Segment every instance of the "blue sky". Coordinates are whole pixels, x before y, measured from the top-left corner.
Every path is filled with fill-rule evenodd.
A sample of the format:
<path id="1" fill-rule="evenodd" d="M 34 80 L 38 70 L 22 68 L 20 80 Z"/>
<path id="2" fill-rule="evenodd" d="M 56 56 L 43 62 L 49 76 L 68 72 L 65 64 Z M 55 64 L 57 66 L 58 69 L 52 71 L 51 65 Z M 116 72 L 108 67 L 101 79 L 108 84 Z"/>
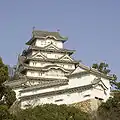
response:
<path id="1" fill-rule="evenodd" d="M 5 0 L 0 0 L 0 56 L 2 56 L 3 60 L 6 64 L 15 65 L 17 62 L 17 57 L 20 52 L 26 47 L 25 42 L 29 40 L 31 36 L 32 28 L 35 25 L 36 29 L 52 31 L 57 31 L 57 29 L 60 29 L 60 33 L 64 36 L 68 36 L 69 39 L 64 46 L 70 49 L 74 49 L 77 51 L 73 57 L 78 60 L 82 60 L 83 63 L 90 66 L 94 63 L 104 61 L 108 63 L 112 72 L 117 74 L 120 78 L 120 51 L 119 53 L 120 45 L 120 1 L 118 0 L 60 0 Z"/>

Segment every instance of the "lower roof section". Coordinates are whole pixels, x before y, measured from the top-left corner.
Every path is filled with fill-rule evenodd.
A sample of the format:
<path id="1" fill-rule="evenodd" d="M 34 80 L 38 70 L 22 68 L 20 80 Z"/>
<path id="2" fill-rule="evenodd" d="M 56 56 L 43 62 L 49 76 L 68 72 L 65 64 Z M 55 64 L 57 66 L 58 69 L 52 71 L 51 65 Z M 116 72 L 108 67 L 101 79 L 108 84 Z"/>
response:
<path id="1" fill-rule="evenodd" d="M 46 81 L 50 81 L 59 80 L 61 79 L 62 80 L 68 80 L 68 78 L 64 79 L 66 78 L 63 79 L 59 78 L 51 78 L 39 77 L 34 77 L 26 76 L 27 79 L 32 80 L 37 80 L 44 81 L 42 80 Z"/>
<path id="2" fill-rule="evenodd" d="M 53 87 L 57 87 L 61 86 L 68 85 L 69 80 L 53 80 L 55 81 L 48 82 L 44 81 L 44 83 L 42 80 L 42 83 L 38 85 L 34 86 L 31 86 L 20 91 L 22 93 L 35 90 L 44 89 Z"/>
<path id="3" fill-rule="evenodd" d="M 65 89 L 54 91 L 47 92 L 43 93 L 37 94 L 26 96 L 20 97 L 20 100 L 25 101 L 23 100 L 33 99 L 37 97 L 40 97 L 38 98 L 47 96 L 58 95 L 68 93 L 80 92 L 85 90 L 89 90 L 89 89 L 93 88 L 92 84 L 88 84 L 90 85 L 76 87 L 72 88 Z"/>
<path id="4" fill-rule="evenodd" d="M 21 67 L 24 67 L 21 69 L 25 70 L 29 70 L 40 71 L 47 71 L 51 69 L 55 69 L 53 68 L 57 69 L 61 69 L 63 71 L 67 73 L 74 70 L 69 69 L 69 70 L 64 68 L 60 66 L 54 65 L 48 65 L 44 67 L 36 67 L 30 66 L 26 64 L 25 64 Z"/>
<path id="5" fill-rule="evenodd" d="M 31 61 L 29 60 L 36 61 L 47 62 L 60 63 L 69 63 L 74 64 L 72 63 L 77 64 L 79 64 L 80 61 L 75 61 L 77 60 L 71 61 L 62 60 L 56 59 L 49 59 L 51 58 L 47 59 L 41 59 L 37 58 L 25 57 L 27 58 L 23 61 Z"/>

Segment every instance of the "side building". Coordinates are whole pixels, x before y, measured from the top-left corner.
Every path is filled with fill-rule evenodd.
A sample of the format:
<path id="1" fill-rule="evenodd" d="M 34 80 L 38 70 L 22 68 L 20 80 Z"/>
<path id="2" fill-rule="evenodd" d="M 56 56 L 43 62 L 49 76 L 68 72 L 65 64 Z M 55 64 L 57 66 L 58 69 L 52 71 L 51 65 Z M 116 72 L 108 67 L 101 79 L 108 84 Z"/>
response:
<path id="1" fill-rule="evenodd" d="M 11 86 L 16 93 L 17 100 L 20 101 L 21 108 L 26 108 L 32 106 L 49 103 L 58 104 L 71 104 L 94 98 L 97 99 L 105 101 L 110 97 L 110 88 L 111 86 L 109 81 L 113 78 L 105 75 L 90 67 L 88 67 L 84 65 L 80 62 L 72 58 L 72 54 L 76 51 L 74 50 L 69 50 L 64 48 L 64 44 L 67 40 L 67 38 L 60 35 L 59 32 L 50 32 L 46 31 L 34 30 L 32 33 L 32 37 L 26 44 L 28 45 L 28 49 L 23 51 L 21 55 L 20 54 L 18 58 L 17 73 L 19 73 L 19 79 L 8 82 L 5 84 Z"/>

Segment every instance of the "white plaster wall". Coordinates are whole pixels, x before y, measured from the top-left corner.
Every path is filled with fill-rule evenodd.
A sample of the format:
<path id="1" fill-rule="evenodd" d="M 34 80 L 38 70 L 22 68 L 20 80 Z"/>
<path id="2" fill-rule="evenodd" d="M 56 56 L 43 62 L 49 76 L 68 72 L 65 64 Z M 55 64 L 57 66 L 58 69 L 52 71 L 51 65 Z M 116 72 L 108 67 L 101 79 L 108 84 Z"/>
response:
<path id="1" fill-rule="evenodd" d="M 72 73 L 72 74 L 79 73 L 85 71 L 85 70 L 79 67 L 77 67 Z"/>
<path id="2" fill-rule="evenodd" d="M 59 70 L 54 71 L 56 72 L 51 72 L 50 74 L 50 71 L 42 72 L 36 71 L 32 71 L 28 70 L 27 72 L 27 76 L 30 77 L 35 77 L 46 78 L 50 78 L 63 79 L 67 79 L 67 77 L 65 77 L 65 73 L 61 71 L 61 72 L 60 74 Z"/>
<path id="3" fill-rule="evenodd" d="M 33 71 L 28 70 L 26 75 L 32 77 L 38 77 L 39 76 L 38 73 L 39 72 Z"/>
<path id="4" fill-rule="evenodd" d="M 62 41 L 58 41 L 53 39 L 54 40 L 50 39 L 44 40 L 37 39 L 36 42 L 35 46 L 36 45 L 38 47 L 44 47 L 48 45 L 52 42 L 55 46 L 59 48 L 63 48 L 63 44 Z"/>
<path id="5" fill-rule="evenodd" d="M 104 84 L 109 88 L 104 91 L 102 87 L 98 85 L 99 86 L 96 86 L 90 90 L 87 90 L 84 92 L 68 93 L 60 95 L 54 96 L 49 96 L 42 98 L 41 98 L 38 100 L 31 100 L 31 103 L 34 103 L 35 105 L 48 103 L 61 104 L 71 104 L 73 103 L 82 101 L 88 99 L 97 97 L 100 98 L 104 99 L 105 102 L 110 96 L 110 84 L 109 80 L 108 80 L 104 78 L 102 78 L 102 80 Z M 21 93 L 21 95 L 22 97 L 32 95 L 48 92 L 53 91 L 65 89 L 70 88 L 79 87 L 77 86 L 82 86 L 86 85 L 91 84 L 91 83 L 96 77 L 96 76 L 92 74 L 82 75 L 80 75 L 80 74 L 70 78 L 69 80 L 69 84 L 64 86 L 48 88 L 44 89 L 26 92 Z M 24 101 L 23 103 L 22 101 L 22 107 L 24 107 L 25 103 L 26 105 L 28 101 Z M 60 101 L 56 102 L 54 101 L 59 99 L 63 99 L 63 101 Z M 91 96 L 83 97 L 86 95 L 90 95 Z M 102 83 L 102 82 L 100 83 L 101 85 Z M 48 76 L 47 77 L 48 79 Z M 60 78 L 61 80 L 61 77 Z M 30 104 L 30 101 L 29 102 Z M 37 102 L 34 102 L 35 101 Z"/>
<path id="6" fill-rule="evenodd" d="M 95 89 L 89 89 L 91 90 L 87 90 L 82 92 L 69 93 L 58 95 L 52 96 L 48 96 L 40 98 L 38 98 L 30 100 L 23 101 L 21 104 L 23 109 L 25 105 L 29 103 L 30 104 L 35 106 L 37 105 L 44 104 L 48 103 L 49 104 L 51 103 L 60 105 L 61 104 L 71 104 L 87 100 L 87 99 L 91 99 L 96 97 L 100 98 L 104 98 L 102 99 L 107 100 L 108 98 L 108 96 L 104 94 L 104 91 L 102 91 Z M 55 100 L 59 100 L 62 99 L 62 101 L 57 101 Z"/>
<path id="7" fill-rule="evenodd" d="M 30 66 L 37 67 L 44 67 L 50 65 L 56 65 L 64 68 L 70 70 L 68 69 L 73 70 L 75 69 L 75 65 L 74 64 L 64 63 L 58 63 L 54 62 L 56 63 L 48 62 L 44 62 L 34 61 L 30 61 L 29 64 Z"/>
<path id="8" fill-rule="evenodd" d="M 34 58 L 42 58 L 37 56 L 37 55 L 40 55 L 42 54 L 48 58 L 50 58 L 50 59 L 57 59 L 63 56 L 64 56 L 64 53 L 54 53 L 54 52 L 41 52 L 41 53 L 37 51 L 32 51 L 32 55 L 35 55 Z M 37 54 L 36 53 L 37 53 Z M 36 54 L 36 55 L 35 54 Z"/>
<path id="9" fill-rule="evenodd" d="M 65 53 L 60 53 L 48 52 L 42 52 L 42 54 L 46 56 L 48 58 L 53 59 L 57 59 L 63 56 L 64 54 Z"/>
<path id="10" fill-rule="evenodd" d="M 51 103 L 60 105 L 61 104 L 70 104 L 80 102 L 85 100 L 94 98 L 96 97 L 101 98 L 105 100 L 107 100 L 109 97 L 109 95 L 107 95 L 103 92 L 105 91 L 101 89 L 97 89 L 101 87 L 96 87 L 98 88 L 95 88 L 88 90 L 80 92 L 70 93 L 63 94 L 59 95 L 48 96 L 40 98 L 36 98 L 35 96 L 35 99 L 23 101 L 21 104 L 21 105 L 23 109 L 25 105 L 29 103 L 30 104 L 34 105 L 34 106 L 42 104 Z M 31 92 L 21 93 L 21 95 L 22 97 L 28 95 L 26 96 L 38 93 L 44 93 L 48 91 L 58 90 L 67 88 L 67 86 L 62 87 L 64 86 L 60 87 L 62 88 L 52 88 L 44 89 L 40 91 L 35 92 L 37 91 L 35 91 L 30 93 Z M 60 101 L 58 100 L 62 99 L 62 101 Z M 56 101 L 57 100 L 59 101 Z"/>
<path id="11" fill-rule="evenodd" d="M 58 90 L 69 88 L 72 88 L 86 85 L 91 84 L 92 81 L 94 80 L 95 76 L 89 74 L 85 76 L 75 76 L 75 78 L 70 78 L 69 81 L 68 85 L 64 86 L 60 86 L 59 88 L 56 88 Z M 46 89 L 38 90 L 34 91 L 34 94 L 38 94 L 44 92 L 54 91 L 55 89 L 55 88 L 50 88 Z M 32 95 L 33 94 L 31 90 L 30 92 L 22 93 L 23 97 L 25 95 Z M 46 77 L 48 78 L 50 77 L 48 76 Z M 62 77 L 59 78 L 62 79 Z M 32 74 L 31 76 L 33 76 Z M 45 77 L 47 76 L 43 76 Z"/>
<path id="12" fill-rule="evenodd" d="M 72 87 L 82 86 L 86 85 L 91 84 L 91 83 L 93 80 L 94 79 L 92 75 L 88 74 L 84 76 L 82 75 L 77 75 L 75 76 L 70 78 L 69 81 L 69 86 Z"/>
<path id="13" fill-rule="evenodd" d="M 34 61 L 30 61 L 29 64 L 29 66 L 36 67 L 44 67 L 48 65 L 50 65 L 50 63 L 48 62 L 42 62 Z"/>
<path id="14" fill-rule="evenodd" d="M 22 91 L 21 96 L 29 96 L 30 95 L 43 93 L 48 92 L 59 90 L 66 89 L 70 87 L 67 85 L 63 85 L 65 86 L 55 87 L 54 87 L 43 89 L 34 90 L 33 92 L 33 90 L 25 92 L 23 92 Z"/>
<path id="15" fill-rule="evenodd" d="M 92 83 L 92 81 L 97 77 L 95 75 L 89 74 L 88 75 L 81 77 L 83 76 L 79 77 L 81 76 L 76 76 L 69 79 L 69 87 L 74 87 L 87 85 Z M 102 87 L 101 89 L 101 86 L 100 86 L 94 87 L 96 88 L 92 90 L 92 93 L 93 97 L 103 98 L 104 99 L 108 99 L 110 96 L 110 88 L 111 86 L 109 80 L 105 79 L 106 78 L 101 78 L 101 79 L 105 85 L 105 87 L 106 85 L 108 89 L 106 89 L 105 93 L 106 91 L 106 96 Z M 100 84 L 102 84 L 101 81 Z"/>
<path id="16" fill-rule="evenodd" d="M 60 63 L 58 64 L 57 62 L 57 65 L 62 67 L 66 69 L 74 70 L 75 68 L 75 64 L 71 64 L 67 63 L 69 64 L 65 63 Z"/>
<path id="17" fill-rule="evenodd" d="M 70 93 L 69 93 L 53 96 L 48 96 L 40 98 L 30 100 L 22 101 L 21 103 L 21 107 L 24 108 L 24 106 L 28 104 L 32 104 L 34 106 L 42 104 L 50 103 L 49 104 L 51 103 L 60 105 L 61 104 L 70 104 L 79 102 L 92 98 L 91 94 L 91 90 L 87 90 L 83 92 L 78 93 L 80 92 Z M 55 100 L 59 100 L 62 99 L 62 101 L 57 101 Z M 91 95 L 87 97 L 84 96 L 87 95 Z"/>
<path id="18" fill-rule="evenodd" d="M 94 88 L 92 92 L 92 95 L 94 99 L 95 97 L 105 99 L 105 100 L 109 98 L 108 96 L 110 96 L 105 94 L 103 89 L 100 89 L 100 87 L 98 88 L 99 87 L 95 88 Z"/>

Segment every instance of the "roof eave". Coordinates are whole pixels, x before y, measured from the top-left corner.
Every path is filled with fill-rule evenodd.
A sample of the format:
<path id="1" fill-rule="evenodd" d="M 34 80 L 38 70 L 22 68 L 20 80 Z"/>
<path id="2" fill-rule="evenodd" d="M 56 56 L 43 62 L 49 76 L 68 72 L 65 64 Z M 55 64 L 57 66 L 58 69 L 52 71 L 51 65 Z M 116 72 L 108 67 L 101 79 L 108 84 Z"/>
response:
<path id="1" fill-rule="evenodd" d="M 104 78 L 111 80 L 114 78 L 108 75 L 106 75 L 93 68 L 86 66 L 80 63 L 79 64 L 78 66 L 83 69 L 95 75 L 97 75 Z"/>
<path id="2" fill-rule="evenodd" d="M 34 36 L 27 42 L 26 41 L 26 45 L 31 45 L 34 40 L 38 38 L 39 39 L 43 39 L 41 38 L 45 39 L 47 37 Z M 62 41 L 64 43 L 65 42 L 69 39 L 67 38 L 62 38 L 60 39 L 61 38 L 55 40 Z"/>
<path id="3" fill-rule="evenodd" d="M 34 41 L 36 38 L 37 37 L 32 37 L 29 41 L 24 44 L 29 45 L 31 45 Z"/>
<path id="4" fill-rule="evenodd" d="M 106 75 L 96 70 L 97 69 L 90 68 L 90 73 L 92 73 L 100 76 L 101 77 L 111 80 L 114 78 L 108 75 Z"/>

